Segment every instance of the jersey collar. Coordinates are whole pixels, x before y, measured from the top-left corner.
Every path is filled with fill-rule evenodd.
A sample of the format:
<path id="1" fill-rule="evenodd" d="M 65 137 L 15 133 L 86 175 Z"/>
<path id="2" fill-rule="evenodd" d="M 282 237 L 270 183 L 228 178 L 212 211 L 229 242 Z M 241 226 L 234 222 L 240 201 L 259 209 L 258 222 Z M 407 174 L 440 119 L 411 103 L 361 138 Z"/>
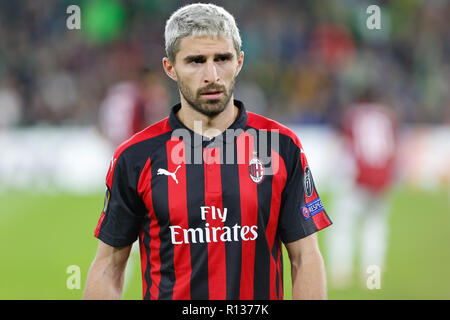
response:
<path id="1" fill-rule="evenodd" d="M 181 102 L 172 107 L 171 112 L 168 119 L 170 128 L 172 129 L 173 133 L 190 145 L 195 147 L 200 145 L 207 146 L 211 144 L 211 142 L 218 141 L 222 141 L 222 140 L 226 143 L 232 143 L 234 139 L 227 138 L 227 130 L 245 130 L 247 122 L 247 113 L 243 103 L 238 100 L 233 100 L 234 104 L 239 110 L 238 116 L 232 124 L 220 135 L 211 139 L 204 136 L 198 134 L 186 127 L 178 118 L 176 114 L 181 108 Z M 184 129 L 182 130 L 176 130 L 178 129 Z M 230 135 L 231 137 L 234 135 Z"/>

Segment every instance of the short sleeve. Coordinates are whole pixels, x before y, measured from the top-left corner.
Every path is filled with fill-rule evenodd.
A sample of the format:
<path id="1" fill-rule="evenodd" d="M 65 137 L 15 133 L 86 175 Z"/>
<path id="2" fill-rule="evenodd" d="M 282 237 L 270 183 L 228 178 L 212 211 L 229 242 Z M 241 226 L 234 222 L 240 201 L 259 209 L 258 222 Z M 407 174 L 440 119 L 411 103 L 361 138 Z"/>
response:
<path id="1" fill-rule="evenodd" d="M 286 160 L 285 160 L 288 178 L 283 192 L 280 212 L 279 229 L 281 240 L 286 243 L 298 240 L 318 231 L 332 224 L 332 223 L 326 212 L 315 186 L 311 170 L 300 142 L 291 140 L 286 153 Z"/>
<path id="2" fill-rule="evenodd" d="M 142 201 L 138 195 L 137 190 L 138 173 L 133 169 L 132 165 L 128 164 L 125 157 L 122 155 L 116 159 L 115 156 L 110 165 L 106 179 L 106 188 L 105 203 L 95 231 L 95 237 L 112 246 L 116 247 L 127 246 L 133 243 L 137 239 L 144 214 L 142 208 Z"/>

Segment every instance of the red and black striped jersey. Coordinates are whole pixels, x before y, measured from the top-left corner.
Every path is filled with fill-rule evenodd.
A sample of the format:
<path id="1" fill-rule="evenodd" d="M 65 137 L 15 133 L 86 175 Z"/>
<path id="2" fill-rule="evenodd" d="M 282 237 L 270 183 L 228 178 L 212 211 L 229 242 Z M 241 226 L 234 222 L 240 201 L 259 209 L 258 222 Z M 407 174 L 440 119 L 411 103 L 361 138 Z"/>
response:
<path id="1" fill-rule="evenodd" d="M 185 127 L 176 116 L 181 104 L 173 107 L 170 116 L 138 133 L 118 147 L 111 162 L 106 180 L 107 190 L 105 205 L 94 235 L 111 246 L 127 246 L 139 238 L 144 299 L 283 299 L 282 244 L 303 238 L 331 224 L 316 190 L 308 164 L 299 139 L 290 129 L 268 118 L 246 111 L 243 103 L 235 99 L 234 104 L 240 109 L 238 117 L 226 131 L 212 139 L 197 134 Z"/>

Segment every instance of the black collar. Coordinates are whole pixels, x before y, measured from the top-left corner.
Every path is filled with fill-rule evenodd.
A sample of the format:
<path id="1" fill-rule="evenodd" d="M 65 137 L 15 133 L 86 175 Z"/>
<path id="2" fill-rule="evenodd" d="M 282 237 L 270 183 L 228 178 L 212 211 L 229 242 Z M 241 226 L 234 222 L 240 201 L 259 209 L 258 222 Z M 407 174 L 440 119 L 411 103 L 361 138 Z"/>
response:
<path id="1" fill-rule="evenodd" d="M 233 100 L 235 106 L 238 107 L 239 111 L 238 117 L 235 120 L 222 134 L 211 139 L 205 136 L 200 135 L 185 126 L 178 118 L 176 114 L 181 108 L 181 102 L 172 107 L 171 112 L 168 119 L 169 125 L 175 135 L 176 135 L 181 139 L 192 146 L 199 146 L 201 143 L 204 146 L 209 145 L 215 140 L 220 141 L 224 141 L 229 144 L 235 140 L 226 137 L 228 130 L 237 130 L 241 129 L 243 131 L 245 130 L 247 123 L 247 113 L 243 103 L 238 100 Z"/>

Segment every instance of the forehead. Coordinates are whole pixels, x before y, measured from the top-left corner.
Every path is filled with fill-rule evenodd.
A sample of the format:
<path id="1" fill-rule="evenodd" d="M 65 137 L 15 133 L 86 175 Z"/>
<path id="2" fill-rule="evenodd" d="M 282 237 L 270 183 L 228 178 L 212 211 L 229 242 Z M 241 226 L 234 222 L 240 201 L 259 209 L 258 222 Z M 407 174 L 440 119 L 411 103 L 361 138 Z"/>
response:
<path id="1" fill-rule="evenodd" d="M 179 42 L 177 57 L 179 54 L 182 59 L 184 56 L 193 55 L 212 55 L 220 53 L 226 53 L 228 52 L 234 54 L 235 51 L 232 39 L 230 37 L 216 36 L 186 36 Z"/>

